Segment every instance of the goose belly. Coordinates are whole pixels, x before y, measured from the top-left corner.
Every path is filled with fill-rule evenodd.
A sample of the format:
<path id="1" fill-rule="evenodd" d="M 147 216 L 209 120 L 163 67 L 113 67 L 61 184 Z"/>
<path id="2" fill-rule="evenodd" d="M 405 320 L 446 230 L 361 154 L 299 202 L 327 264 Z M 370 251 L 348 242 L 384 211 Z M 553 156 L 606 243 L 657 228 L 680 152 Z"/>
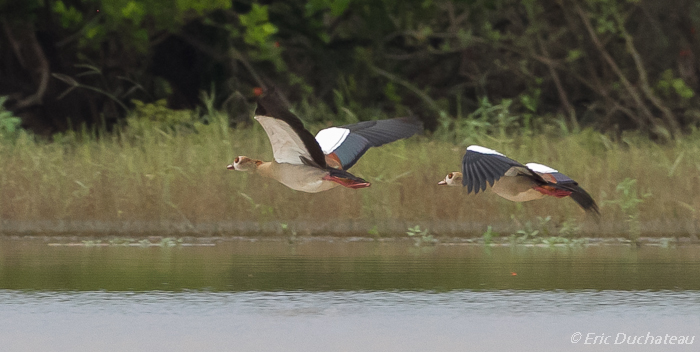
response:
<path id="1" fill-rule="evenodd" d="M 313 166 L 286 164 L 283 163 L 275 165 L 275 174 L 273 178 L 288 187 L 295 190 L 310 193 L 315 193 L 325 191 L 340 185 L 334 182 L 321 179 L 328 174 L 328 172 Z"/>
<path id="2" fill-rule="evenodd" d="M 505 176 L 500 179 L 492 186 L 491 190 L 501 197 L 514 202 L 523 202 L 542 198 L 544 195 L 534 189 L 535 183 L 530 179 L 524 176 Z"/>

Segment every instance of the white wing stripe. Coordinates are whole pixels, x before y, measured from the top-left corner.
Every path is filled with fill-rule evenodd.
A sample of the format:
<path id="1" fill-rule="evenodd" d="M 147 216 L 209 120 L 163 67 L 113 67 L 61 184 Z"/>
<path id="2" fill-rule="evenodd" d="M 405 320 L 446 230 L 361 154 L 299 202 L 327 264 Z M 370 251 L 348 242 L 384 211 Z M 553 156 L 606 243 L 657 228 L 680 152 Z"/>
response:
<path id="1" fill-rule="evenodd" d="M 326 154 L 330 154 L 342 144 L 350 133 L 350 129 L 335 127 L 332 127 L 319 131 L 315 138 L 325 155 Z"/>
<path id="2" fill-rule="evenodd" d="M 536 163 L 527 163 L 525 166 L 531 170 L 540 173 L 554 173 L 558 172 L 558 171 L 548 166 Z"/>
<path id="3" fill-rule="evenodd" d="M 505 157 L 505 155 L 494 150 L 486 148 L 481 146 L 476 145 L 472 145 L 467 148 L 468 151 L 471 151 L 482 154 L 493 154 L 503 156 Z"/>

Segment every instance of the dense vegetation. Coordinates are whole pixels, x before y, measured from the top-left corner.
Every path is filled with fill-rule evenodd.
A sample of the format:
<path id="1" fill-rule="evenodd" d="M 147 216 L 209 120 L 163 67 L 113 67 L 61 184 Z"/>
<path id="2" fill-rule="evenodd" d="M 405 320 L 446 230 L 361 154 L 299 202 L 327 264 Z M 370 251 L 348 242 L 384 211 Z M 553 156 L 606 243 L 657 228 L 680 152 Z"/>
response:
<path id="1" fill-rule="evenodd" d="M 215 106 L 229 112 L 237 122 L 246 119 L 255 90 L 276 84 L 290 101 L 320 107 L 323 113 L 308 118 L 369 119 L 382 112 L 392 115 L 416 114 L 425 120 L 429 128 L 464 124 L 473 113 L 498 106 L 508 111 L 508 121 L 484 121 L 490 124 L 507 122 L 509 132 L 556 123 L 571 131 L 584 127 L 616 133 L 626 130 L 639 130 L 652 137 L 665 139 L 693 131 L 700 120 L 698 105 L 700 38 L 700 3 L 694 0 L 460 0 L 210 0 L 24 0 L 0 0 L 0 77 L 0 95 L 10 96 L 6 106 L 22 119 L 22 126 L 46 135 L 87 124 L 110 128 L 134 108 L 134 99 L 147 103 L 166 98 L 170 108 L 194 109 L 200 106 L 199 91 L 216 92 Z"/>
<path id="2" fill-rule="evenodd" d="M 508 134 L 496 127 L 464 126 L 457 131 L 441 127 L 431 136 L 418 136 L 370 150 L 351 171 L 373 183 L 371 188 L 356 190 L 339 188 L 317 194 L 298 193 L 274 181 L 225 168 L 237 154 L 271 160 L 271 147 L 261 126 L 230 129 L 228 115 L 212 110 L 204 113 L 172 111 L 163 106 L 148 104 L 137 107 L 127 118 L 126 125 L 110 133 L 86 130 L 55 135 L 52 142 L 42 141 L 21 130 L 3 131 L 0 141 L 0 215 L 3 233 L 24 233 L 73 231 L 160 233 L 177 228 L 186 232 L 201 234 L 255 232 L 342 234 L 385 236 L 405 233 L 408 227 L 418 242 L 432 242 L 430 235 L 487 236 L 516 234 L 520 238 L 548 235 L 569 238 L 581 235 L 600 236 L 692 236 L 697 233 L 700 186 L 696 175 L 700 165 L 700 137 L 696 133 L 668 143 L 651 143 L 644 137 L 629 134 L 617 142 L 591 129 L 571 134 L 563 128 L 541 133 Z M 513 203 L 491 194 L 467 195 L 465 190 L 436 185 L 449 172 L 458 170 L 465 145 L 473 143 L 489 146 L 523 162 L 538 162 L 551 165 L 576 179 L 599 203 L 602 215 L 599 222 L 584 213 L 572 200 L 551 198 L 525 203 Z M 324 124 L 309 125 L 314 133 Z M 302 116 L 314 114 L 299 107 Z M 451 141 L 461 135 L 458 145 Z M 145 116 L 160 116 L 158 121 Z"/>
<path id="3" fill-rule="evenodd" d="M 232 223 L 295 233 L 294 223 L 332 224 L 339 231 L 379 234 L 388 231 L 402 233 L 409 225 L 416 240 L 432 240 L 425 227 L 436 233 L 517 233 L 525 237 L 548 230 L 558 235 L 591 234 L 695 234 L 699 207 L 697 171 L 700 167 L 700 109 L 698 104 L 700 3 L 692 0 L 460 0 L 286 0 L 282 1 L 122 0 L 0 0 L 0 161 L 0 215 L 4 227 L 24 222 L 51 221 L 94 221 L 125 226 L 134 221 L 164 221 L 195 229 L 210 223 L 209 230 Z M 269 145 L 259 125 L 249 126 L 255 95 L 274 84 L 313 131 L 327 125 L 413 114 L 424 120 L 429 133 L 370 151 L 352 171 L 374 183 L 369 190 L 337 189 L 315 195 L 293 192 L 274 182 L 224 169 L 237 154 L 270 159 Z M 548 163 L 579 181 L 599 203 L 603 214 L 599 223 L 585 217 L 572 201 L 551 199 L 517 205 L 488 194 L 473 197 L 434 185 L 448 172 L 457 170 L 464 146 L 475 143 L 497 149 L 520 161 Z"/>

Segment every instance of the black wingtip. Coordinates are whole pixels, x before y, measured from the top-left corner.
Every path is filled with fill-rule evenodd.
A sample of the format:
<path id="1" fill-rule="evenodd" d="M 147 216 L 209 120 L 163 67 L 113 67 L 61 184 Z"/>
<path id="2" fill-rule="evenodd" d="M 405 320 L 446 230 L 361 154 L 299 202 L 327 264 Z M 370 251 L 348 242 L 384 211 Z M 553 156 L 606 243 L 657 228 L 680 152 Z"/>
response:
<path id="1" fill-rule="evenodd" d="M 587 213 L 591 214 L 597 218 L 598 219 L 601 215 L 599 209 L 599 208 L 595 202 L 591 202 L 591 203 L 585 205 L 577 201 L 577 202 Z M 572 197 L 575 201 L 576 201 L 576 199 Z"/>
<path id="2" fill-rule="evenodd" d="M 411 115 L 411 116 L 395 118 L 397 120 L 398 120 L 402 121 L 408 125 L 412 125 L 415 129 L 414 134 L 422 132 L 424 129 L 424 125 L 423 121 L 416 116 L 415 115 Z"/>
<path id="3" fill-rule="evenodd" d="M 572 192 L 570 196 L 576 203 L 588 213 L 593 214 L 597 218 L 599 218 L 601 214 L 598 206 L 593 199 L 584 189 L 577 185 L 568 186 Z"/>
<path id="4" fill-rule="evenodd" d="M 264 90 L 264 91 L 261 95 L 257 97 L 257 106 L 255 111 L 255 115 L 264 116 L 268 116 L 273 117 L 277 109 L 278 110 L 286 110 L 286 104 L 284 104 L 276 92 L 275 87 L 271 86 Z"/>
<path id="5" fill-rule="evenodd" d="M 586 211 L 592 214 L 598 219 L 600 218 L 601 214 L 599 208 L 595 202 L 593 202 L 588 208 L 584 208 Z"/>
<path id="6" fill-rule="evenodd" d="M 467 168 L 468 162 L 466 158 L 466 153 L 462 161 L 461 170 L 463 177 L 461 182 L 463 187 L 467 186 L 469 179 L 468 174 L 468 170 Z"/>
<path id="7" fill-rule="evenodd" d="M 266 111 L 262 104 L 258 103 L 254 113 L 257 116 L 268 116 Z"/>

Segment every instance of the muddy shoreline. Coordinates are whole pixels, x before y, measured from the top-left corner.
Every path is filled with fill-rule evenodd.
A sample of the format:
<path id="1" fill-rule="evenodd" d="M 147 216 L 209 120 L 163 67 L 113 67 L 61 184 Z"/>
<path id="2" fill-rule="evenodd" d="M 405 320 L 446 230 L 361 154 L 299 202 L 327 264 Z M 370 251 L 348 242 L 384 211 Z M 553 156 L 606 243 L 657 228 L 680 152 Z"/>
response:
<path id="1" fill-rule="evenodd" d="M 441 221 L 437 222 L 390 220 L 381 221 L 337 220 L 324 222 L 308 221 L 269 221 L 265 222 L 249 221 L 225 221 L 196 223 L 164 221 L 5 221 L 0 222 L 0 236 L 95 237 L 111 236 L 140 237 L 155 236 L 176 237 L 252 237 L 267 236 L 290 237 L 306 236 L 315 237 L 356 237 L 377 238 L 406 237 L 406 230 L 417 225 L 436 237 L 466 239 L 482 237 L 488 226 L 492 226 L 494 238 L 507 237 L 523 229 L 512 221 L 500 223 L 455 222 Z M 640 238 L 674 238 L 689 242 L 698 242 L 698 228 L 694 221 L 689 221 L 683 224 L 677 223 L 670 224 L 660 221 L 642 222 Z M 573 238 L 621 238 L 630 239 L 628 223 L 598 223 L 586 221 Z M 559 230 L 554 224 L 538 228 L 540 237 L 558 236 Z"/>

